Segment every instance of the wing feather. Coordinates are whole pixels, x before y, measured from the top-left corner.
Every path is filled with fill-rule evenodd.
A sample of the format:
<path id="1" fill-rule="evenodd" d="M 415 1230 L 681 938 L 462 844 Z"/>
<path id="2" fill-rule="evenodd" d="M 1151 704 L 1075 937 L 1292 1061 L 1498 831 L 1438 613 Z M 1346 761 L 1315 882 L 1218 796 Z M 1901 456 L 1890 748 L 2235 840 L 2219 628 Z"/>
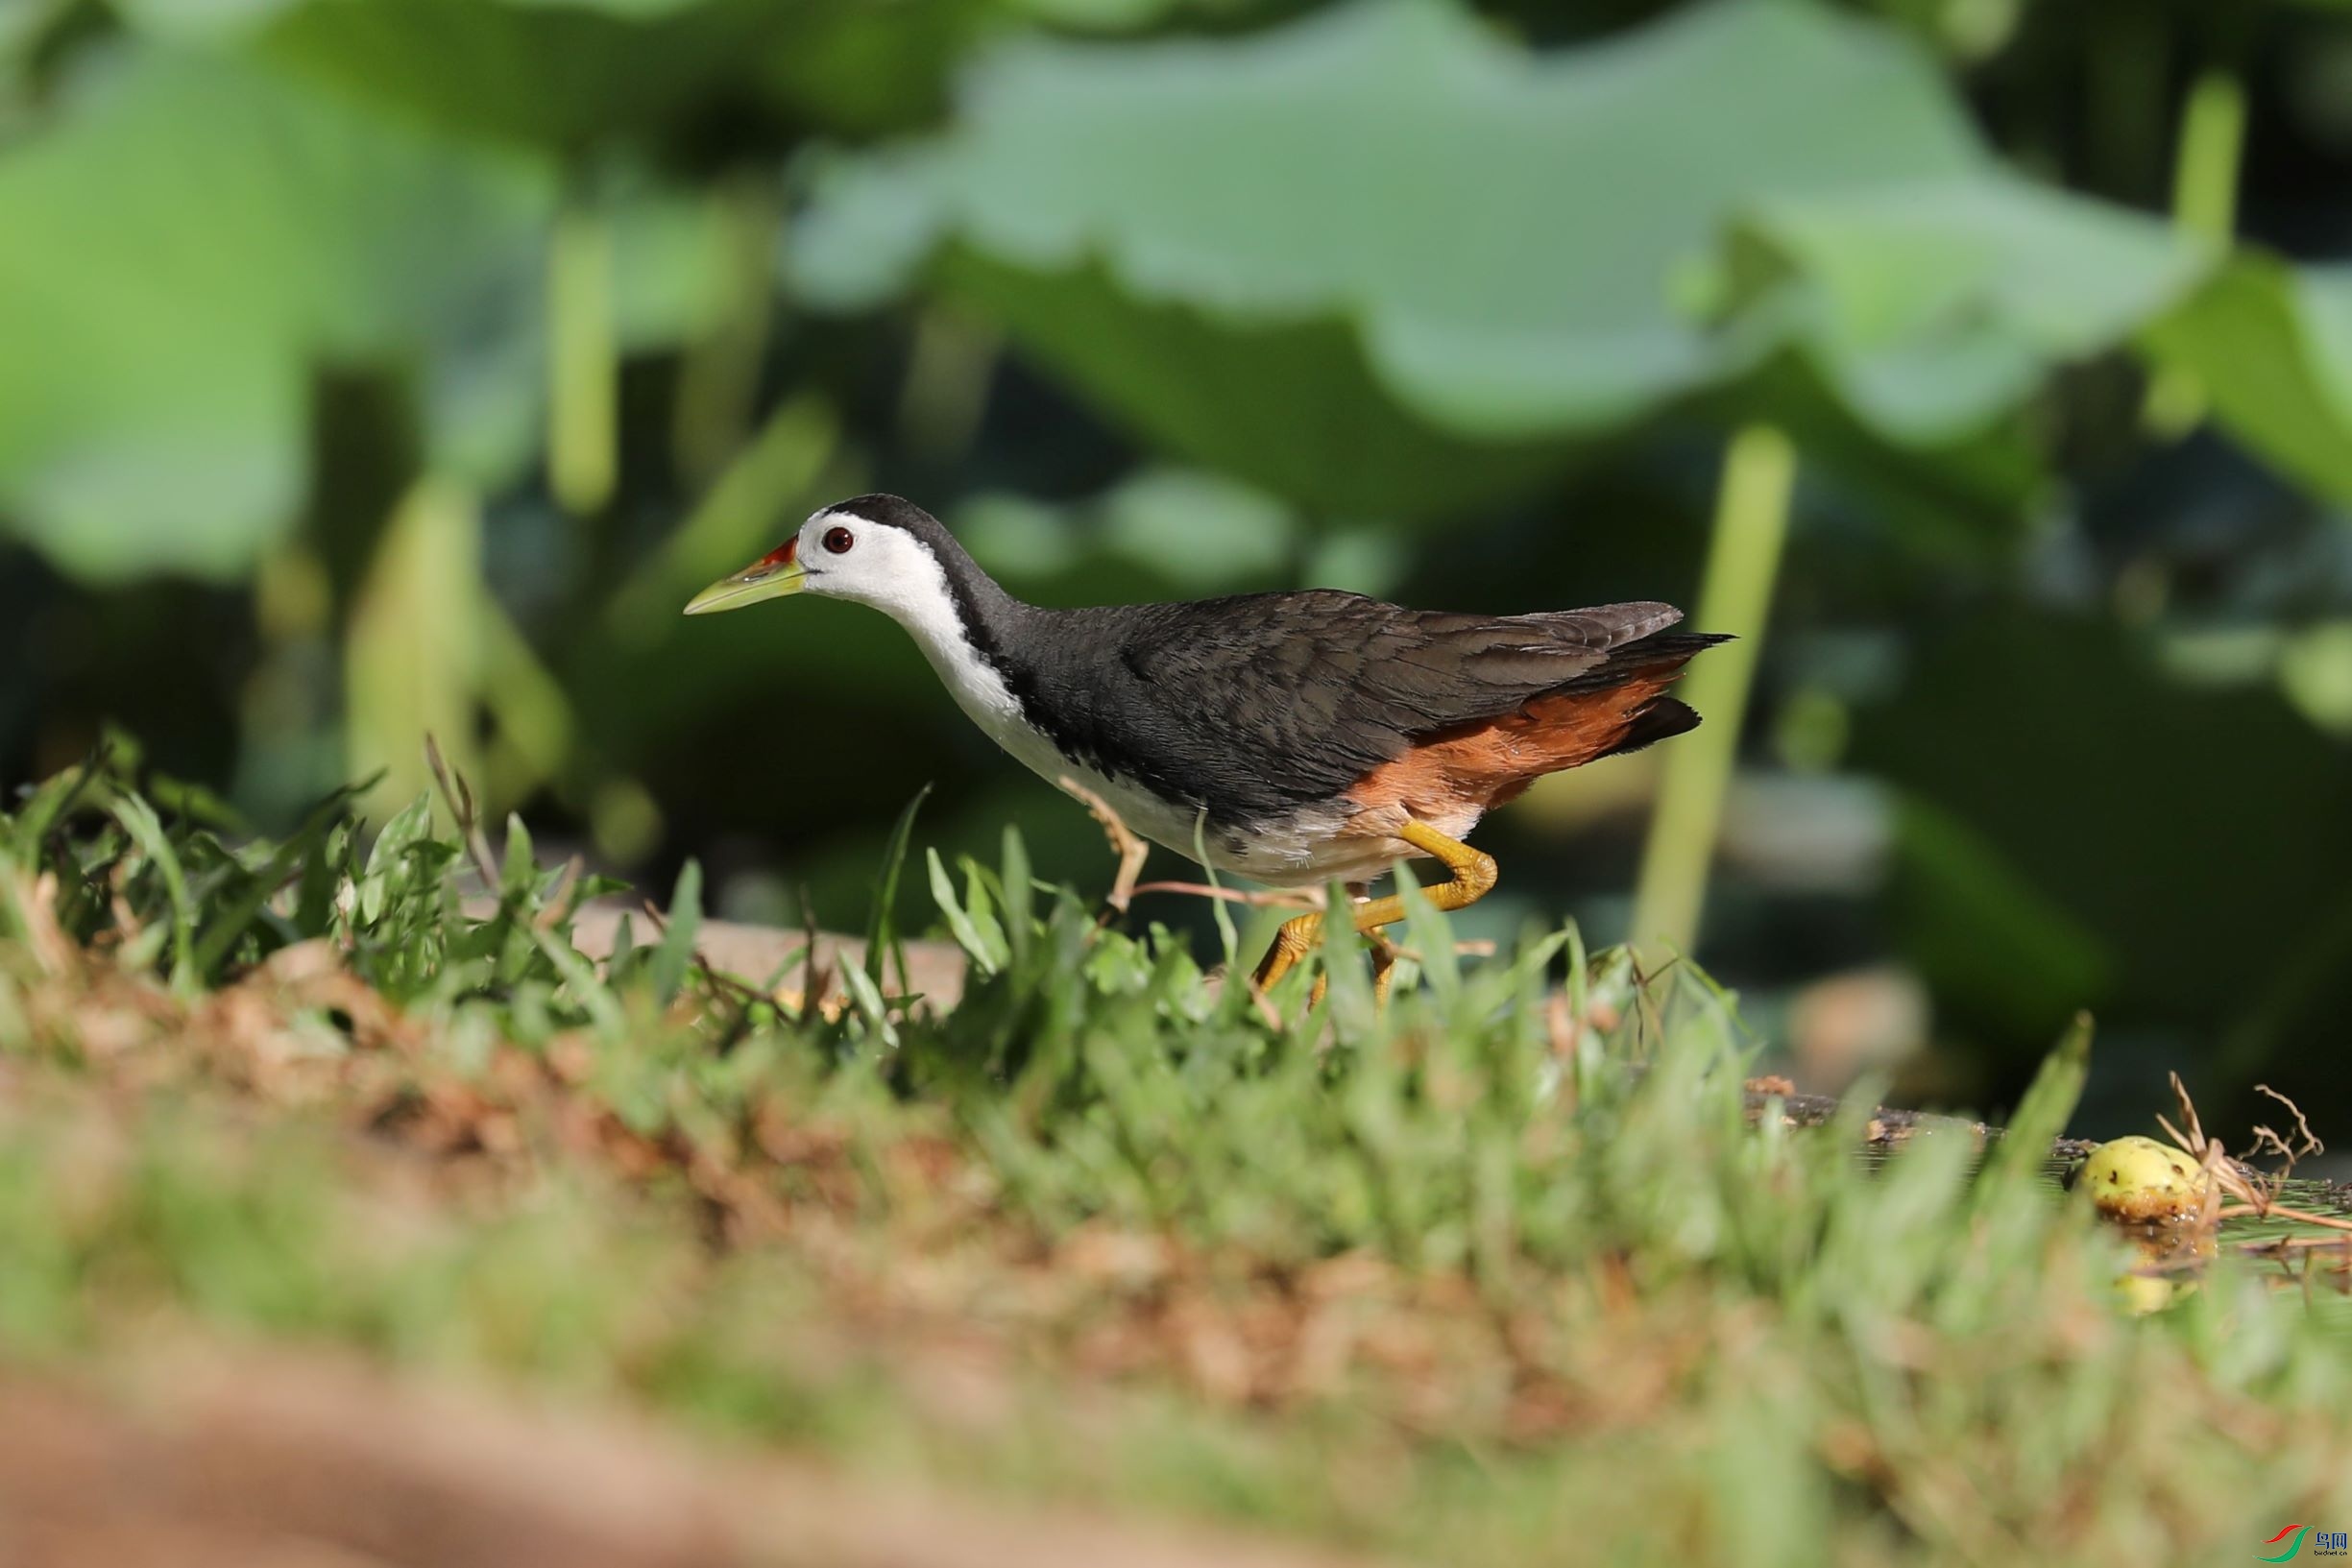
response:
<path id="1" fill-rule="evenodd" d="M 1081 713 L 1075 740 L 1101 764 L 1141 779 L 1174 798 L 1196 800 L 1220 820 L 1247 819 L 1332 799 L 1376 766 L 1402 755 L 1418 736 L 1515 712 L 1534 697 L 1600 668 L 1613 650 L 1675 624 L 1681 612 L 1655 601 L 1500 617 L 1409 610 L 1343 591 L 1318 591 L 1118 610 L 1066 612 L 1072 647 L 1109 642 L 1117 657 L 1087 657 L 1049 684 L 1067 688 L 1068 710 Z"/>

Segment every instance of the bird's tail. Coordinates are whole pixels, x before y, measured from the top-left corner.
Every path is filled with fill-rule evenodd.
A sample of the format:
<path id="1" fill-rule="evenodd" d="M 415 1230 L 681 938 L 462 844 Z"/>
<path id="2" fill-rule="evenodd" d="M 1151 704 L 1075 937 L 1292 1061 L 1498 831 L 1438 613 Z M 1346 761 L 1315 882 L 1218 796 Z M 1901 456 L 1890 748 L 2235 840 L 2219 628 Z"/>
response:
<path id="1" fill-rule="evenodd" d="M 1618 700 L 1624 727 L 1614 740 L 1584 760 L 1627 754 L 1693 730 L 1701 723 L 1701 716 L 1685 703 L 1662 693 L 1698 652 L 1731 639 L 1727 635 L 1666 630 L 1636 640 L 1612 651 L 1604 663 L 1537 701 L 1574 694 L 1584 707 L 1607 693 Z"/>

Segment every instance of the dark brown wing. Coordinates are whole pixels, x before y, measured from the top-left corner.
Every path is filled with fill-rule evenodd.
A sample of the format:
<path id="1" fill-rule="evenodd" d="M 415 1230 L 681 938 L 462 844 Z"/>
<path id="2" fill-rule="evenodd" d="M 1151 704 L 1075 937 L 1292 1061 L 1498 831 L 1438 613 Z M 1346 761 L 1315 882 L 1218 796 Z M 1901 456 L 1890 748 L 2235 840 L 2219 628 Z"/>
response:
<path id="1" fill-rule="evenodd" d="M 1100 650 L 1083 665 L 1038 672 L 1069 725 L 1063 748 L 1107 770 L 1140 779 L 1164 794 L 1206 805 L 1214 821 L 1245 821 L 1332 799 L 1371 769 L 1401 755 L 1417 736 L 1514 712 L 1536 696 L 1603 671 L 1612 652 L 1676 623 L 1681 613 L 1662 603 L 1636 603 L 1505 618 L 1412 610 L 1349 593 L 1317 591 L 1105 611 L 1066 612 L 1074 637 L 1055 640 Z"/>

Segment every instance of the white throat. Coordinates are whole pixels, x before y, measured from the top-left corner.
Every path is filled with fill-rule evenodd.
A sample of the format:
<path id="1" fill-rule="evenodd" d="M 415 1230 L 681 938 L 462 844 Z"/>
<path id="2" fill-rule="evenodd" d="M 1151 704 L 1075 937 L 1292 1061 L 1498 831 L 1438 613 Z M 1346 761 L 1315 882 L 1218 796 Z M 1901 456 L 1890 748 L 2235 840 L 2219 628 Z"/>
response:
<path id="1" fill-rule="evenodd" d="M 831 566 L 821 549 L 813 554 L 804 545 L 800 558 L 809 564 L 809 592 L 864 603 L 887 615 L 908 632 L 962 711 L 1003 746 L 1014 750 L 1007 730 L 1034 735 L 1021 719 L 1017 701 L 997 672 L 978 655 L 941 564 L 930 550 L 898 530 L 867 525 L 852 557 Z M 812 531 L 821 532 L 823 513 L 810 524 Z"/>

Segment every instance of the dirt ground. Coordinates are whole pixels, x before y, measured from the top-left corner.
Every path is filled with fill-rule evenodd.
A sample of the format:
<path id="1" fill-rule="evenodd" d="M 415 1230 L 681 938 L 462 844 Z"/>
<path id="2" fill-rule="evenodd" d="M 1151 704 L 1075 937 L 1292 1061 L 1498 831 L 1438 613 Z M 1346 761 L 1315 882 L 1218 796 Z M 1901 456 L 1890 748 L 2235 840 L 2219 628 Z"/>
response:
<path id="1" fill-rule="evenodd" d="M 208 1348 L 112 1369 L 103 1381 L 14 1374 L 0 1379 L 0 1568 L 1346 1568 L 1353 1558 L 1206 1532 L 1057 1509 L 1023 1509 L 857 1481 L 813 1462 L 706 1448 L 609 1411 L 587 1412 L 471 1388 L 400 1381 L 341 1358 Z"/>

